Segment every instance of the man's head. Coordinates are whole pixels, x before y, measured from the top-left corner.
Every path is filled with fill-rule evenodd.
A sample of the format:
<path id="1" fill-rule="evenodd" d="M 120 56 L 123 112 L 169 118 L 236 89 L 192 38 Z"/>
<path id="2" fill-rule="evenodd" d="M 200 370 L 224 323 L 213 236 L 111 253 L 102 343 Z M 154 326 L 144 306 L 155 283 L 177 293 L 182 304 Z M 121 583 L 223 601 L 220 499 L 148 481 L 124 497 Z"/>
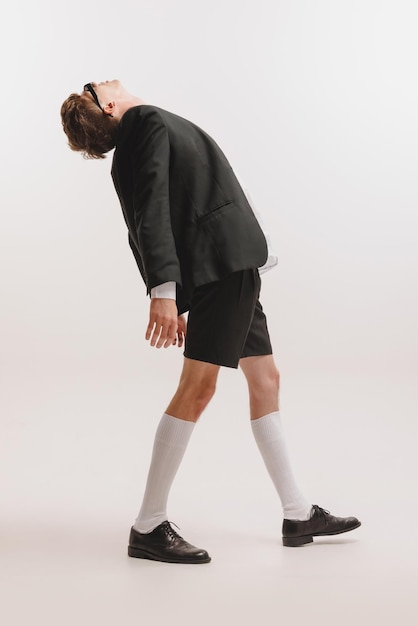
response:
<path id="1" fill-rule="evenodd" d="M 82 152 L 86 158 L 105 158 L 105 153 L 114 148 L 117 129 L 120 120 L 125 111 L 136 104 L 136 99 L 129 94 L 118 80 L 112 80 L 99 83 L 92 82 L 85 85 L 81 94 L 72 93 L 63 103 L 61 109 L 61 116 L 63 128 L 68 138 L 70 149 Z"/>

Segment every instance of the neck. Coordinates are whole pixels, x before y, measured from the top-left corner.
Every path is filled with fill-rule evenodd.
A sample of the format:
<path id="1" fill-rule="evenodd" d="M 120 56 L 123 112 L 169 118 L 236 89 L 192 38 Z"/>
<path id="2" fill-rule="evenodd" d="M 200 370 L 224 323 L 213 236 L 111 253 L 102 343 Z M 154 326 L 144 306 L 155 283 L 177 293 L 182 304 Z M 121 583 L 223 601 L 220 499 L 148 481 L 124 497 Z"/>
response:
<path id="1" fill-rule="evenodd" d="M 126 111 L 135 106 L 147 104 L 147 102 L 140 98 L 135 96 L 130 96 L 124 100 L 117 102 L 117 113 L 113 115 L 118 119 L 120 119 Z"/>

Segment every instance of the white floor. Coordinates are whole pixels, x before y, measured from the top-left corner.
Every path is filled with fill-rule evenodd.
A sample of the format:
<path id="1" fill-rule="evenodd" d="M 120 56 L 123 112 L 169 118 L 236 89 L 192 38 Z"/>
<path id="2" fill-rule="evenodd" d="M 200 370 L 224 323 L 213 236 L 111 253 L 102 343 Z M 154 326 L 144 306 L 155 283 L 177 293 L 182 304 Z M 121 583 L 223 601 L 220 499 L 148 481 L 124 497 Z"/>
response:
<path id="1" fill-rule="evenodd" d="M 299 383 L 286 381 L 282 402 L 295 469 L 305 492 L 317 503 L 340 515 L 357 515 L 363 527 L 345 535 L 315 540 L 313 545 L 295 549 L 282 547 L 280 508 L 243 415 L 246 398 L 232 406 L 231 397 L 245 390 L 232 372 L 226 372 L 221 378 L 217 396 L 197 427 L 170 497 L 170 517 L 189 541 L 207 549 L 213 558 L 210 564 L 197 566 L 164 564 L 128 558 L 126 550 L 129 530 L 139 506 L 157 414 L 140 423 L 131 383 L 114 387 L 92 380 L 81 383 L 54 381 L 55 393 L 39 402 L 39 383 L 28 387 L 19 404 L 22 412 L 4 420 L 5 435 L 1 442 L 0 611 L 3 625 L 113 625 L 137 623 L 179 625 L 245 624 L 416 625 L 418 618 L 416 594 L 418 565 L 415 435 L 413 386 L 400 382 L 383 395 L 379 393 L 381 381 L 356 381 L 354 393 L 352 382 L 334 380 L 322 398 L 325 385 L 304 382 L 304 394 L 299 393 Z"/>
<path id="2" fill-rule="evenodd" d="M 2 521 L 1 595 L 4 624 L 122 624 L 145 620 L 148 624 L 227 624 L 236 622 L 271 624 L 289 622 L 295 624 L 416 624 L 418 613 L 415 599 L 417 578 L 417 534 L 415 528 L 412 537 L 402 528 L 403 521 L 382 523 L 386 510 L 363 510 L 363 528 L 345 536 L 316 540 L 314 544 L 300 549 L 283 549 L 273 526 L 240 517 L 235 520 L 230 516 L 221 523 L 189 517 L 187 538 L 208 549 L 213 559 L 211 564 L 203 566 L 179 566 L 132 559 L 126 556 L 126 526 L 121 522 L 99 524 L 100 520 L 83 520 L 80 513 L 66 522 L 58 517 L 45 521 L 25 519 Z"/>

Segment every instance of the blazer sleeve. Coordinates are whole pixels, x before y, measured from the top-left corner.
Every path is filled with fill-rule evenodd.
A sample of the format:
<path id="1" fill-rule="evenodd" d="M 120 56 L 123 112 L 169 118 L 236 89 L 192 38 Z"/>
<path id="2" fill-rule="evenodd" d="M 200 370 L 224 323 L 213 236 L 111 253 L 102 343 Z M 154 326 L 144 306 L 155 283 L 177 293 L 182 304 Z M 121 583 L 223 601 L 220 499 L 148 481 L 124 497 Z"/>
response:
<path id="1" fill-rule="evenodd" d="M 136 126 L 133 135 L 132 161 L 134 185 L 133 202 L 135 224 L 146 281 L 148 295 L 152 288 L 163 283 L 171 281 L 182 284 L 180 265 L 176 250 L 171 224 L 169 190 L 169 181 L 170 147 L 167 129 L 161 116 L 156 110 L 146 106 L 141 113 L 139 122 Z"/>

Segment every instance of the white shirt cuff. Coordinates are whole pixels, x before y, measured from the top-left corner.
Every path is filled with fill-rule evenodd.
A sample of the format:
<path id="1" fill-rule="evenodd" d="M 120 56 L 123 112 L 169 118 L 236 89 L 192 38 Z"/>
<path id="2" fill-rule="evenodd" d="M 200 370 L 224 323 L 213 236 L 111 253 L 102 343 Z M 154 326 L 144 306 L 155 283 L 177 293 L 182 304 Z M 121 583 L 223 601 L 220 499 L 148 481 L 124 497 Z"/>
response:
<path id="1" fill-rule="evenodd" d="M 151 289 L 151 298 L 166 298 L 176 300 L 176 281 L 170 281 L 165 283 L 164 283 L 155 287 Z"/>

